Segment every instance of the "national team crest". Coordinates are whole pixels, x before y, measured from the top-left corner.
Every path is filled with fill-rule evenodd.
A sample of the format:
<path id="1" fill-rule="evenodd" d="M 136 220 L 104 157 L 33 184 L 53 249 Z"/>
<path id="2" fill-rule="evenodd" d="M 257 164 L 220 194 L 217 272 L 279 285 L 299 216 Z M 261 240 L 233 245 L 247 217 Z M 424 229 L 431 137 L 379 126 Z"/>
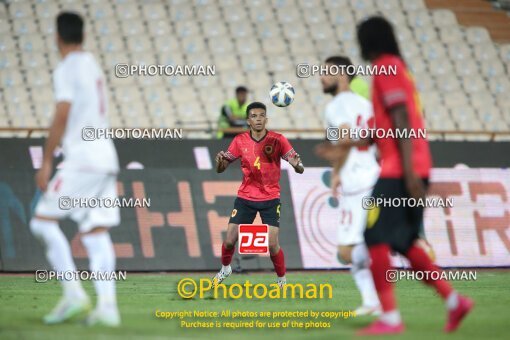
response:
<path id="1" fill-rule="evenodd" d="M 264 153 L 268 156 L 272 155 L 274 151 L 274 147 L 272 145 L 268 144 L 264 146 Z"/>

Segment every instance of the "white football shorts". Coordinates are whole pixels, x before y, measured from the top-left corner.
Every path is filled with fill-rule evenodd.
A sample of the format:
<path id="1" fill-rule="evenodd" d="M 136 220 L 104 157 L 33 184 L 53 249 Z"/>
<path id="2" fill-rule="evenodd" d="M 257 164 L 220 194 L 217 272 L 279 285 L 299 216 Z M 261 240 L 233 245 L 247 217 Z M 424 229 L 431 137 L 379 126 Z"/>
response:
<path id="1" fill-rule="evenodd" d="M 58 219 L 70 218 L 74 221 L 78 223 L 80 232 L 88 232 L 96 227 L 114 227 L 120 223 L 120 211 L 119 207 L 111 204 L 102 204 L 105 202 L 110 202 L 118 197 L 117 192 L 117 176 L 114 174 L 83 172 L 72 170 L 60 169 L 49 182 L 47 190 L 40 198 L 35 208 L 35 216 Z"/>
<path id="2" fill-rule="evenodd" d="M 362 202 L 362 197 L 371 196 L 372 192 L 372 187 L 351 192 L 343 192 L 339 199 L 339 221 L 337 231 L 337 245 L 342 246 L 354 245 L 364 243 L 364 234 L 367 218 L 367 210 L 363 209 Z"/>

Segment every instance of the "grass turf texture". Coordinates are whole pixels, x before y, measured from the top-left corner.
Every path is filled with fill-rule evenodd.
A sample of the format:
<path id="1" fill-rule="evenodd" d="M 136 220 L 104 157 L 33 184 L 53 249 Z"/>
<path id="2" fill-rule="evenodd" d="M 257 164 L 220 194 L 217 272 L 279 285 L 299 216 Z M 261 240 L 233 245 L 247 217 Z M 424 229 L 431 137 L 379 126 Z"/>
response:
<path id="1" fill-rule="evenodd" d="M 268 337 L 329 339 L 352 338 L 356 330 L 370 323 L 373 317 L 361 317 L 331 320 L 331 327 L 326 329 L 217 329 L 181 329 L 179 319 L 160 319 L 155 317 L 155 311 L 207 310 L 220 312 L 224 310 L 238 311 L 292 311 L 296 310 L 333 311 L 350 310 L 358 306 L 360 298 L 349 272 L 297 272 L 287 274 L 288 283 L 330 283 L 333 287 L 333 299 L 312 300 L 302 299 L 259 300 L 242 298 L 237 300 L 220 298 L 216 300 L 211 298 L 184 300 L 177 295 L 176 289 L 178 280 L 187 277 L 198 278 L 211 277 L 212 274 L 127 274 L 127 280 L 117 284 L 118 300 L 123 322 L 121 328 L 113 329 L 102 327 L 86 327 L 81 322 L 85 316 L 78 317 L 64 324 L 52 326 L 42 325 L 41 317 L 53 308 L 62 293 L 58 282 L 34 283 L 34 275 L 0 275 L 0 339 L 46 339 L 65 338 L 76 339 L 185 338 L 195 338 L 238 339 Z M 403 281 L 398 283 L 396 289 L 398 302 L 407 328 L 405 333 L 395 338 L 423 339 L 508 338 L 508 314 L 510 302 L 508 287 L 510 272 L 504 271 L 478 270 L 477 281 L 454 282 L 454 286 L 462 293 L 471 296 L 476 302 L 475 308 L 455 334 L 448 335 L 441 332 L 445 322 L 445 309 L 443 303 L 430 288 L 416 281 Z M 274 273 L 234 275 L 225 280 L 226 285 L 236 283 L 242 284 L 248 279 L 252 284 L 263 283 L 274 283 Z M 85 288 L 90 296 L 94 297 L 92 282 L 85 282 Z M 201 319 L 194 318 L 190 320 L 215 321 L 217 319 Z M 275 320 L 263 318 L 258 320 L 270 322 Z M 248 318 L 233 321 L 250 321 L 254 319 Z M 232 321 L 221 318 L 217 321 Z"/>

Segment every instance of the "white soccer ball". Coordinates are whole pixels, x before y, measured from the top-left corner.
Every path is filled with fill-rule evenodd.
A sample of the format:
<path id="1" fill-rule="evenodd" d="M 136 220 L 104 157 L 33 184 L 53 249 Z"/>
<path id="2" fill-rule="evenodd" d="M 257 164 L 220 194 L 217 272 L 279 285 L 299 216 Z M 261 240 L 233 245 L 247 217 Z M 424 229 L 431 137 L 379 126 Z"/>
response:
<path id="1" fill-rule="evenodd" d="M 288 106 L 293 102 L 295 94 L 295 90 L 291 84 L 287 82 L 276 82 L 271 88 L 270 93 L 270 97 L 273 104 L 279 107 L 284 107 Z"/>

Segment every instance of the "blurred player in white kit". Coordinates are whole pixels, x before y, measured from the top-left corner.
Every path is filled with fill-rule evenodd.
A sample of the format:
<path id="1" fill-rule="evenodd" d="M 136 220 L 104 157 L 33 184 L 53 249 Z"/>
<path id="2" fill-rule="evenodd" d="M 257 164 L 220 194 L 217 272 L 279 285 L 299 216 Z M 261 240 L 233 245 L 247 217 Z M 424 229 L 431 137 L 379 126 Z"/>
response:
<path id="1" fill-rule="evenodd" d="M 377 180 L 380 169 L 376 159 L 375 148 L 371 146 L 357 147 L 343 147 L 332 141 L 319 145 L 316 150 L 317 155 L 330 161 L 333 168 L 331 174 L 331 186 L 333 193 L 333 197 L 337 197 L 338 188 L 340 188 L 339 210 L 340 214 L 337 232 L 338 258 L 339 262 L 345 265 L 351 264 L 351 272 L 357 287 L 362 297 L 362 304 L 356 311 L 356 315 L 370 315 L 380 313 L 380 306 L 370 270 L 370 260 L 363 234 L 366 226 L 367 210 L 363 209 L 362 202 L 363 197 L 371 195 L 373 186 Z M 371 103 L 361 96 L 351 91 L 350 84 L 352 77 L 336 70 L 341 70 L 352 64 L 348 58 L 341 56 L 334 56 L 326 59 L 325 64 L 330 73 L 321 75 L 321 81 L 324 93 L 332 94 L 333 98 L 326 107 L 324 118 L 326 128 L 338 128 L 346 132 L 368 128 L 373 115 Z"/>
<path id="2" fill-rule="evenodd" d="M 109 233 L 109 228 L 120 224 L 120 212 L 118 207 L 102 207 L 96 208 L 74 207 L 64 210 L 60 208 L 59 197 L 65 197 L 85 199 L 92 198 L 117 198 L 116 177 L 119 169 L 117 155 L 113 142 L 109 139 L 100 139 L 92 141 L 83 141 L 82 132 L 83 127 L 108 128 L 107 101 L 105 78 L 93 55 L 82 49 L 84 26 L 83 19 L 77 13 L 63 12 L 57 16 L 57 44 L 62 60 L 54 71 L 53 78 L 56 103 L 56 111 L 45 146 L 43 163 L 35 178 L 37 187 L 44 192 L 36 206 L 34 216 L 30 222 L 31 231 L 44 245 L 47 259 L 56 272 L 76 271 L 69 243 L 58 224 L 58 220 L 69 217 L 78 223 L 82 242 L 88 254 L 91 272 L 102 273 L 115 272 L 115 256 L 114 249 Z M 91 309 L 91 303 L 79 280 L 62 280 L 63 296 L 53 310 L 43 318 L 46 324 L 60 323 Z M 117 305 L 114 280 L 95 280 L 94 284 L 97 295 L 97 304 L 86 320 L 88 325 L 102 324 L 109 326 L 117 326 L 121 323 Z M 51 180 L 54 149 L 62 142 L 64 157 L 64 163 Z"/>

